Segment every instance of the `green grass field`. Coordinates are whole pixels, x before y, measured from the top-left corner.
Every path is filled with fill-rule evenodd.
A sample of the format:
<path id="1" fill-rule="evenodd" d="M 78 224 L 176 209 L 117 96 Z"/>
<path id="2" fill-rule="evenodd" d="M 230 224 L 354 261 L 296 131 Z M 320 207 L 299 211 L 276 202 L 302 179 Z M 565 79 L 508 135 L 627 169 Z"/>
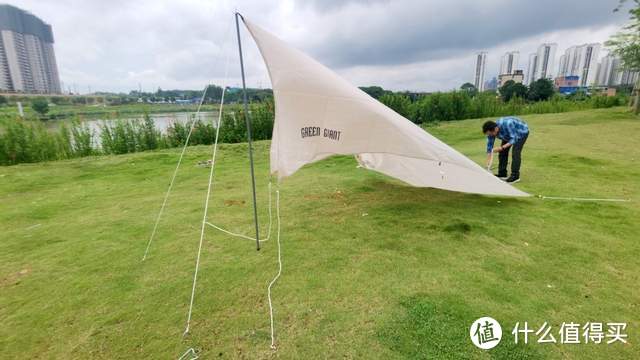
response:
<path id="1" fill-rule="evenodd" d="M 627 203 L 597 203 L 499 198 L 409 187 L 382 175 L 357 168 L 353 157 L 336 157 L 306 167 L 280 184 L 284 273 L 273 290 L 278 350 L 271 351 L 266 286 L 277 271 L 276 244 L 272 239 L 257 253 L 251 241 L 233 238 L 210 228 L 205 235 L 191 334 L 183 338 L 209 170 L 195 165 L 210 156 L 210 147 L 189 148 L 147 262 L 140 262 L 180 149 L 115 156 L 109 156 L 0 168 L 0 352 L 2 358 L 73 359 L 176 358 L 192 346 L 205 358 L 237 358 L 490 359 L 546 358 L 561 359 L 640 359 L 640 255 L 640 165 L 640 120 L 621 108 L 523 117 L 533 129 L 523 153 L 522 181 L 517 187 L 532 194 L 632 199 Z M 236 232 L 252 234 L 250 183 L 245 144 L 221 145 L 208 220 Z M 514 344 L 511 332 L 516 321 L 537 329 L 547 321 L 557 339 L 562 322 L 627 322 L 628 344 L 537 344 Z M 479 119 L 440 124 L 427 130 L 479 162 L 485 158 Z M 503 340 L 496 348 L 486 351 L 475 348 L 469 340 L 469 325 L 480 316 L 492 316 L 503 325 Z M 267 224 L 268 142 L 257 142 L 255 151 L 261 226 L 264 234 Z"/>

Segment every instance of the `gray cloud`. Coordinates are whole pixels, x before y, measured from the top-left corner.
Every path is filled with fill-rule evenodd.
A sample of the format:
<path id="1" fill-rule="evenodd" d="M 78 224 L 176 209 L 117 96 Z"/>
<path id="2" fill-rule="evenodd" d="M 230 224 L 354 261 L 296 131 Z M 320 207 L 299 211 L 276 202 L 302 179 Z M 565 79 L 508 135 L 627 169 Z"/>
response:
<path id="1" fill-rule="evenodd" d="M 626 13 L 611 13 L 618 0 L 583 1 L 571 0 L 558 1 L 458 0 L 422 0 L 278 1 L 185 0 L 179 1 L 141 0 L 132 1 L 66 0 L 51 1 L 33 0 L 14 0 L 12 4 L 32 12 L 53 26 L 56 52 L 62 80 L 67 87 L 76 84 L 80 91 L 91 89 L 126 91 L 137 88 L 139 83 L 147 90 L 161 88 L 201 88 L 210 81 L 221 83 L 224 77 L 225 59 L 230 58 L 229 74 L 231 85 L 240 83 L 232 13 L 236 8 L 253 21 L 285 40 L 308 52 L 358 85 L 381 84 L 393 89 L 444 90 L 459 86 L 460 81 L 470 78 L 473 52 L 487 48 L 490 52 L 489 66 L 506 49 L 521 50 L 522 58 L 540 42 L 557 41 L 567 46 L 594 40 L 603 40 L 623 22 Z M 243 30 L 247 70 L 250 86 L 269 86 L 267 72 L 255 46 Z"/>
<path id="2" fill-rule="evenodd" d="M 344 8 L 353 4 L 368 5 L 375 5 L 381 3 L 388 3 L 392 0 L 308 0 L 306 1 L 302 1 L 297 5 L 303 8 L 306 7 L 310 7 L 320 12 L 333 12 Z"/>
<path id="3" fill-rule="evenodd" d="M 317 35 L 311 46 L 304 47 L 334 67 L 347 67 L 359 64 L 386 65 L 403 64 L 419 61 L 440 59 L 457 55 L 466 51 L 489 48 L 517 39 L 554 31 L 587 27 L 596 27 L 619 22 L 624 18 L 612 12 L 619 0 L 588 2 L 580 0 L 557 1 L 553 0 L 542 0 L 525 2 L 460 0 L 456 1 L 423 1 L 416 0 L 344 7 L 341 11 L 322 16 L 322 20 L 314 25 L 323 27 L 314 31 Z"/>

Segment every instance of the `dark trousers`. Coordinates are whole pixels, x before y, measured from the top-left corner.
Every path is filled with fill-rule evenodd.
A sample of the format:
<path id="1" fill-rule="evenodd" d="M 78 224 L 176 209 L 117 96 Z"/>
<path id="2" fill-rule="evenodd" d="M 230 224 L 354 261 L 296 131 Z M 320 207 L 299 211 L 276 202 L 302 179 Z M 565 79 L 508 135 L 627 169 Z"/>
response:
<path id="1" fill-rule="evenodd" d="M 510 150 L 513 149 L 512 156 L 511 172 L 511 176 L 519 178 L 520 174 L 521 158 L 521 153 L 528 136 L 528 134 L 521 139 L 510 147 L 504 150 L 499 153 L 499 161 L 498 174 L 501 176 L 506 176 L 507 174 L 508 158 Z M 502 140 L 501 146 L 507 143 L 507 141 Z"/>

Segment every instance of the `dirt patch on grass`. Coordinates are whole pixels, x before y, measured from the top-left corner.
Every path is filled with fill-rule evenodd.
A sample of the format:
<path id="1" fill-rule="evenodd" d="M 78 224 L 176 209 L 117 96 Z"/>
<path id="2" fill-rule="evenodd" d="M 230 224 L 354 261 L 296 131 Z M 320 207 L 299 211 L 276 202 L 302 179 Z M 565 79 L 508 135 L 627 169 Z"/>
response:
<path id="1" fill-rule="evenodd" d="M 0 280 L 0 287 L 10 286 L 19 284 L 22 278 L 26 276 L 31 273 L 31 269 L 28 267 L 14 273 L 8 275 Z"/>

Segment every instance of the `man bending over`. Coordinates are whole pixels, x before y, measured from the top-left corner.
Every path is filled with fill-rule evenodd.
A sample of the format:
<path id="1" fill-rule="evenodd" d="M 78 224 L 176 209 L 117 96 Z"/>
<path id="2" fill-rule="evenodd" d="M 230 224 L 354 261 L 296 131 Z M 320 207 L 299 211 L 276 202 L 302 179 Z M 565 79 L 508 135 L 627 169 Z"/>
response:
<path id="1" fill-rule="evenodd" d="M 501 117 L 496 122 L 488 121 L 483 124 L 482 129 L 483 133 L 487 136 L 487 166 L 489 165 L 493 151 L 499 153 L 499 164 L 497 176 L 509 183 L 514 183 L 520 181 L 521 152 L 529 134 L 529 129 L 527 123 L 516 117 Z M 509 151 L 513 148 L 512 156 L 511 175 L 507 178 L 507 170 Z M 493 147 L 496 137 L 502 141 L 500 147 Z"/>

